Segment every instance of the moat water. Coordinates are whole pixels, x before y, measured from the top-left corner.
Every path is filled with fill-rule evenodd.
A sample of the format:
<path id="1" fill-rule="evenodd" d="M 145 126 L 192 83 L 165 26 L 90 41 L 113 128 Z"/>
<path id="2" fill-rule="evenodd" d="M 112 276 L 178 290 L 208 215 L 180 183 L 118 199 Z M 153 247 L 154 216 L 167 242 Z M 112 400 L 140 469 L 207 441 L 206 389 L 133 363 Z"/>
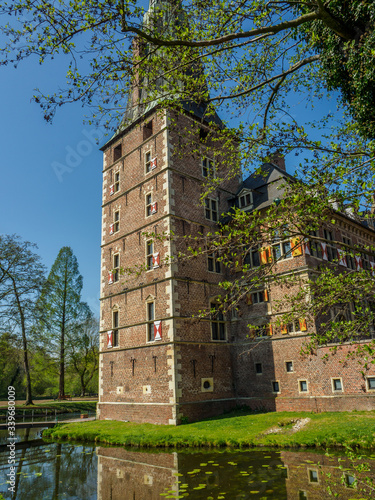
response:
<path id="1" fill-rule="evenodd" d="M 359 461 L 335 454 L 326 454 L 322 451 L 258 450 L 201 450 L 193 452 L 144 452 L 117 447 L 85 446 L 66 443 L 43 442 L 40 429 L 24 429 L 18 431 L 15 459 L 15 481 L 12 487 L 13 491 L 9 491 L 9 451 L 6 447 L 6 431 L 0 431 L 0 498 L 16 500 L 146 500 L 187 498 L 193 500 L 232 500 L 243 499 L 266 500 L 271 499 L 284 500 L 327 499 L 335 496 L 341 500 L 366 499 L 375 498 L 375 454 L 369 454 Z"/>

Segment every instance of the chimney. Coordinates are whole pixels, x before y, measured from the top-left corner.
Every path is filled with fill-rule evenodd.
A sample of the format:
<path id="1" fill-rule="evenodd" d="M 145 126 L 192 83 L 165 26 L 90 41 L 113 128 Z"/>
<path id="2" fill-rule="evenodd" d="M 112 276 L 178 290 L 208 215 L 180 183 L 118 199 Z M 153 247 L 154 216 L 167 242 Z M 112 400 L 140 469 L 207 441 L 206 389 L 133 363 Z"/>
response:
<path id="1" fill-rule="evenodd" d="M 275 165 L 281 169 L 282 170 L 286 171 L 285 161 L 285 157 L 284 156 L 280 151 L 276 151 L 276 152 L 269 154 L 269 162 Z"/>

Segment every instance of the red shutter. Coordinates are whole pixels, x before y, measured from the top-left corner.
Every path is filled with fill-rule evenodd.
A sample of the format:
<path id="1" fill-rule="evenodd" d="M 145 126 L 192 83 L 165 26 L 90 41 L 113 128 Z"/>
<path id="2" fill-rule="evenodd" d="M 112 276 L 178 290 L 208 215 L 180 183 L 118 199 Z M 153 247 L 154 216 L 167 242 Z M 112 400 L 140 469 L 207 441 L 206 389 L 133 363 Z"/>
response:
<path id="1" fill-rule="evenodd" d="M 157 159 L 156 157 L 150 160 L 150 166 L 151 170 L 156 168 L 157 166 Z"/>
<path id="2" fill-rule="evenodd" d="M 114 280 L 113 274 L 114 273 L 110 272 L 108 274 L 108 283 L 111 284 L 112 284 Z"/>
<path id="3" fill-rule="evenodd" d="M 287 325 L 285 324 L 281 324 L 281 334 L 288 334 L 288 332 Z"/>
<path id="4" fill-rule="evenodd" d="M 374 276 L 375 276 L 375 262 L 370 261 L 371 271 L 371 275 Z"/>
<path id="5" fill-rule="evenodd" d="M 311 255 L 310 246 L 309 242 L 307 240 L 304 244 L 304 250 L 306 255 Z"/>
<path id="6" fill-rule="evenodd" d="M 108 331 L 107 334 L 107 348 L 112 348 L 113 346 L 113 331 Z"/>
<path id="7" fill-rule="evenodd" d="M 162 340 L 162 325 L 161 321 L 155 321 L 154 324 L 154 340 Z"/>
<path id="8" fill-rule="evenodd" d="M 328 262 L 328 258 L 327 247 L 326 243 L 322 242 L 319 244 L 321 244 L 322 252 L 322 258 L 323 260 L 327 260 Z"/>
<path id="9" fill-rule="evenodd" d="M 263 292 L 264 302 L 269 302 L 269 294 L 267 289 L 266 288 Z"/>
<path id="10" fill-rule="evenodd" d="M 361 257 L 356 255 L 355 257 L 356 265 L 356 270 L 359 271 L 362 269 L 363 269 L 363 265 Z"/>
<path id="11" fill-rule="evenodd" d="M 114 185 L 110 185 L 109 190 L 109 194 L 112 195 L 114 194 Z"/>
<path id="12" fill-rule="evenodd" d="M 341 249 L 337 249 L 337 252 L 339 261 L 339 265 L 341 265 L 345 267 L 347 267 L 347 263 L 345 254 L 343 250 Z"/>
<path id="13" fill-rule="evenodd" d="M 114 223 L 110 224 L 109 229 L 109 233 L 110 235 L 114 234 L 114 224 L 112 224 Z"/>
<path id="14" fill-rule="evenodd" d="M 159 252 L 155 253 L 154 253 L 152 258 L 153 268 L 156 268 L 160 266 L 160 256 Z"/>
<path id="15" fill-rule="evenodd" d="M 153 202 L 152 204 L 151 202 L 151 214 L 155 214 L 157 211 L 157 202 Z"/>

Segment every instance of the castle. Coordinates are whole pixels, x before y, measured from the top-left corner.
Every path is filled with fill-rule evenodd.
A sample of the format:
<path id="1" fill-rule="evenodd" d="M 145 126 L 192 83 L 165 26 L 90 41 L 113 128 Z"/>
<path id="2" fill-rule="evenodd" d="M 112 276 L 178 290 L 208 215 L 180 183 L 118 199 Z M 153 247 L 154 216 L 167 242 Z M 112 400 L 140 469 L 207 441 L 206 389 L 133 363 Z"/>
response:
<path id="1" fill-rule="evenodd" d="M 253 290 L 240 305 L 240 313 L 197 318 L 200 310 L 215 309 L 220 291 L 218 282 L 231 277 L 213 253 L 206 253 L 188 261 L 175 259 L 168 265 L 165 259 L 176 257 L 182 248 L 185 235 L 200 236 L 216 230 L 221 213 L 226 213 L 234 205 L 244 210 L 270 207 L 280 195 L 279 186 L 290 177 L 281 158 L 262 165 L 263 175 L 253 174 L 244 180 L 237 176 L 223 182 L 210 193 L 203 204 L 199 204 L 203 182 L 220 171 L 220 142 L 207 151 L 203 138 L 221 122 L 216 115 L 208 122 L 204 120 L 204 106 L 186 106 L 185 112 L 164 111 L 155 103 L 142 108 L 138 88 L 129 99 L 124 123 L 104 146 L 103 183 L 99 389 L 98 418 L 177 425 L 182 422 L 202 419 L 244 405 L 254 409 L 281 410 L 333 411 L 375 409 L 375 368 L 371 368 L 362 376 L 355 360 L 346 360 L 349 345 L 326 357 L 330 347 L 323 346 L 312 356 L 302 359 L 300 352 L 303 342 L 316 325 L 304 319 L 279 327 L 273 326 L 278 315 L 274 304 L 286 293 L 284 288 L 271 282 L 267 289 Z M 375 231 L 352 218 L 337 212 L 335 227 L 319 229 L 327 243 L 295 246 L 288 238 L 275 241 L 271 248 L 248 253 L 247 262 L 252 269 L 265 264 L 269 251 L 278 259 L 277 273 L 294 273 L 298 289 L 298 276 L 306 277 L 318 266 L 337 259 L 337 249 L 328 242 L 335 240 L 364 246 L 374 244 Z M 373 262 L 364 255 L 357 260 L 343 258 L 338 264 L 354 270 L 360 267 L 371 270 Z M 196 139 L 201 154 L 179 154 L 184 145 L 185 130 Z M 127 280 L 121 275 L 121 269 L 143 266 L 139 273 Z M 256 325 L 256 335 L 249 336 L 248 323 Z M 217 155 L 212 156 L 213 147 L 217 148 Z M 160 237 L 174 233 L 174 238 Z"/>

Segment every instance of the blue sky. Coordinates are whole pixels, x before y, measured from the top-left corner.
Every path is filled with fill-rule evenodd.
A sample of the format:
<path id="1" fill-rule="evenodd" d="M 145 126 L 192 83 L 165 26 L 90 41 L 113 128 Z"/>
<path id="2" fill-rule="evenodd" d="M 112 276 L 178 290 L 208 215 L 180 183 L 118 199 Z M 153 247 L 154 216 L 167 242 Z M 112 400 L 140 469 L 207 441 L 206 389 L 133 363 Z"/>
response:
<path id="1" fill-rule="evenodd" d="M 1 233 L 19 235 L 22 239 L 36 243 L 39 248 L 38 252 L 46 266 L 50 268 L 62 246 L 71 246 L 79 262 L 80 271 L 84 278 L 83 299 L 87 301 L 95 314 L 99 313 L 101 203 L 102 155 L 92 136 L 96 136 L 95 128 L 82 124 L 86 110 L 79 104 L 66 106 L 59 109 L 52 125 L 45 123 L 41 108 L 32 101 L 33 89 L 38 87 L 48 93 L 53 91 L 66 80 L 64 67 L 54 60 L 41 67 L 34 58 L 21 63 L 18 68 L 8 67 L 0 68 L 1 115 L 1 132 L 0 136 L 2 177 L 0 188 Z"/>

